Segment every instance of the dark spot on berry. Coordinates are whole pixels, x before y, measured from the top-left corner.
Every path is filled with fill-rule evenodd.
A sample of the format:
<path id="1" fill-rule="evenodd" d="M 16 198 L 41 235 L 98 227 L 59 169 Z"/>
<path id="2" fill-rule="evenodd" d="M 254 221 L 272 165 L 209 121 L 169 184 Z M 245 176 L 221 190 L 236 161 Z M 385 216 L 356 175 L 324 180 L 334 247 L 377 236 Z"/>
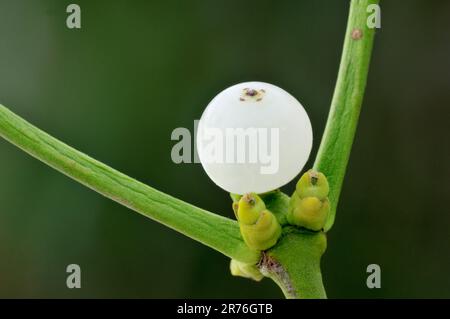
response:
<path id="1" fill-rule="evenodd" d="M 252 97 L 257 95 L 258 93 L 256 90 L 252 89 L 247 89 L 246 94 L 247 95 Z"/>

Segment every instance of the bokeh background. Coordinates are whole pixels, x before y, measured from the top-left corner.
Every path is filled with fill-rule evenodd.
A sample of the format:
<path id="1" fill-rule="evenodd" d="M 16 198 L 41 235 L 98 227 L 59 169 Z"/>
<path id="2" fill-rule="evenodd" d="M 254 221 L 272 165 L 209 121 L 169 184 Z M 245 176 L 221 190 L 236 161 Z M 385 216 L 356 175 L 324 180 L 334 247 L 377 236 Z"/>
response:
<path id="1" fill-rule="evenodd" d="M 348 1 L 323 0 L 259 1 L 204 0 L 176 1 L 75 1 L 82 9 L 82 30 L 70 30 L 65 26 L 67 1 L 55 0 L 30 1 L 0 0 L 0 102 L 43 129 L 88 154 L 158 189 L 216 213 L 232 217 L 229 195 L 210 182 L 199 164 L 176 165 L 171 160 L 171 131 L 177 127 L 191 128 L 213 96 L 226 87 L 241 81 L 260 80 L 281 86 L 298 98 L 306 108 L 313 124 L 315 137 L 313 155 L 317 150 L 326 119 L 338 68 L 347 15 Z M 450 298 L 449 126 L 450 86 L 450 1 L 382 1 L 382 28 L 377 34 L 367 93 L 334 228 L 329 234 L 329 245 L 322 264 L 324 279 L 329 298 L 398 298 L 403 297 Z M 224 256 L 104 198 L 33 159 L 0 138 L 0 297 L 58 297 L 167 298 L 283 297 L 278 288 L 269 280 L 257 283 L 231 276 Z M 366 266 L 373 263 L 380 264 L 382 271 L 382 289 L 369 290 L 366 286 Z M 66 265 L 78 263 L 82 269 L 82 289 L 66 289 Z M 292 183 L 283 189 L 292 192 Z"/>

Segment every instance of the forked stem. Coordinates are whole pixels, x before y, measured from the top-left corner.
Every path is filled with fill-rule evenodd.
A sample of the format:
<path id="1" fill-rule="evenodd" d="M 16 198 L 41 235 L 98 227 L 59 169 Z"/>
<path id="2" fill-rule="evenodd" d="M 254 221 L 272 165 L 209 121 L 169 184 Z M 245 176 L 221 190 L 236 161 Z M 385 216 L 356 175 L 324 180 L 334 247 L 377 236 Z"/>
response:
<path id="1" fill-rule="evenodd" d="M 279 243 L 263 255 L 248 248 L 242 239 L 237 222 L 203 210 L 156 190 L 125 175 L 61 142 L 17 116 L 5 107 L 0 104 L 0 136 L 57 170 L 103 195 L 188 236 L 240 262 L 257 264 L 258 260 L 261 271 L 276 282 L 288 298 L 326 298 L 320 270 L 320 259 L 326 247 L 326 238 L 324 233 L 304 232 L 286 225 Z M 351 0 L 350 12 L 338 78 L 326 127 L 314 168 L 327 176 L 330 186 L 331 213 L 326 225 L 325 231 L 330 229 L 333 223 L 338 200 L 356 128 L 365 89 L 375 30 L 367 28 L 367 9 L 370 4 L 377 4 L 379 0 Z M 287 209 L 287 199 L 286 195 L 274 193 L 276 198 L 268 208 L 274 211 L 281 224 L 285 225 L 285 218 L 281 212 Z"/>

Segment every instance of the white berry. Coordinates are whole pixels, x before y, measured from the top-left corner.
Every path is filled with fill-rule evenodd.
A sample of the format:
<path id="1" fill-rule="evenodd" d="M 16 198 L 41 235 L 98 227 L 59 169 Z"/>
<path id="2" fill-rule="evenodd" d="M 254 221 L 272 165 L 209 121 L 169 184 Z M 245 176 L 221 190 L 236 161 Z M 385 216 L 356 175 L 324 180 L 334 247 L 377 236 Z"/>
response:
<path id="1" fill-rule="evenodd" d="M 226 89 L 217 95 L 209 104 L 205 110 L 199 122 L 197 136 L 197 146 L 199 158 L 208 176 L 220 187 L 228 192 L 238 194 L 253 193 L 264 193 L 278 188 L 288 183 L 300 173 L 307 161 L 312 147 L 312 127 L 308 116 L 302 105 L 291 95 L 279 87 L 264 82 L 248 82 L 235 85 Z"/>

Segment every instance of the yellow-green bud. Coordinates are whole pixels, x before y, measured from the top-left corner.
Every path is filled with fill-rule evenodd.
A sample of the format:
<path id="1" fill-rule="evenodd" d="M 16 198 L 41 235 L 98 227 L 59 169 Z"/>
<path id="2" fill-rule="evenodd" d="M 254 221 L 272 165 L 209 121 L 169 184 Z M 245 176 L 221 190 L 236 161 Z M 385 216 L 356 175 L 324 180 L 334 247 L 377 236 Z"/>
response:
<path id="1" fill-rule="evenodd" d="M 261 273 L 258 269 L 256 265 L 248 264 L 240 262 L 236 260 L 232 259 L 230 263 L 230 270 L 232 275 L 234 276 L 238 276 L 258 281 L 262 280 L 264 276 Z"/>
<path id="2" fill-rule="evenodd" d="M 319 231 L 324 227 L 330 208 L 328 199 L 320 200 L 316 197 L 308 197 L 301 199 L 294 195 L 291 203 L 291 207 L 287 217 L 288 221 L 290 224 L 306 228 L 315 231 Z"/>
<path id="3" fill-rule="evenodd" d="M 302 175 L 296 186 L 296 190 L 292 196 L 291 199 L 287 216 L 288 222 L 293 225 L 306 228 L 315 231 L 323 229 L 330 210 L 330 204 L 328 199 L 329 187 L 327 179 L 324 174 L 311 170 Z"/>
<path id="4" fill-rule="evenodd" d="M 240 226 L 240 230 L 244 240 L 249 248 L 260 251 L 268 249 L 275 245 L 281 234 L 281 227 L 276 218 L 266 207 L 262 199 L 257 194 L 251 193 L 243 196 L 238 203 L 237 216 Z"/>
<path id="5" fill-rule="evenodd" d="M 253 193 L 249 193 L 244 195 L 239 201 L 238 206 L 238 214 L 237 212 L 239 222 L 248 225 L 255 224 L 260 216 L 261 211 L 263 211 L 266 207 L 263 201 L 257 194 Z"/>
<path id="6" fill-rule="evenodd" d="M 321 200 L 327 198 L 329 191 L 329 185 L 327 179 L 324 174 L 311 170 L 302 175 L 296 186 L 296 194 L 301 198 L 312 197 L 316 197 Z"/>

